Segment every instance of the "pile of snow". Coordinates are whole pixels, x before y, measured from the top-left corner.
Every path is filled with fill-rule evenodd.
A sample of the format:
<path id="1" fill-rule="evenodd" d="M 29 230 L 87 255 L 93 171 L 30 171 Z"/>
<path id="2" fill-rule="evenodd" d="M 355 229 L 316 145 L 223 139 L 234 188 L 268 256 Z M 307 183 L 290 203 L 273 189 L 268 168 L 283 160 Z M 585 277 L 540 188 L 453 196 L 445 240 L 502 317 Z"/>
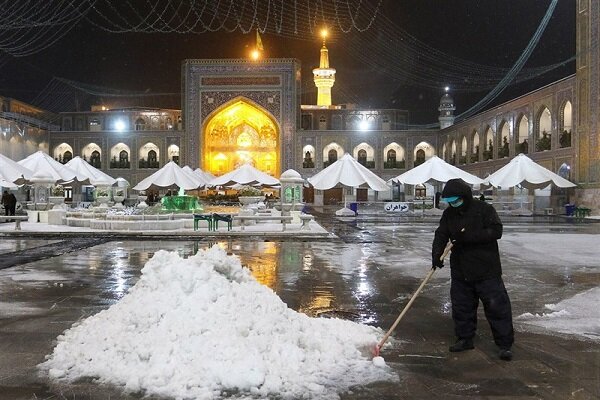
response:
<path id="1" fill-rule="evenodd" d="M 600 288 L 593 288 L 556 304 L 546 304 L 544 307 L 550 311 L 547 313 L 537 314 L 525 313 L 516 318 L 518 322 L 542 327 L 552 331 L 581 336 L 591 339 L 600 340 Z"/>
<path id="2" fill-rule="evenodd" d="M 185 259 L 173 252 L 158 251 L 143 269 L 141 279 L 120 301 L 109 308 L 75 325 L 58 338 L 57 346 L 40 367 L 53 380 L 71 382 L 83 377 L 95 377 L 102 383 L 120 385 L 127 391 L 180 398 L 211 399 L 230 393 L 255 397 L 274 395 L 283 398 L 338 398 L 337 393 L 348 390 L 350 386 L 386 379 L 393 379 L 390 369 L 372 362 L 370 351 L 381 336 L 381 330 L 344 320 L 311 318 L 288 308 L 272 290 L 259 284 L 234 256 L 229 256 L 217 246 Z"/>

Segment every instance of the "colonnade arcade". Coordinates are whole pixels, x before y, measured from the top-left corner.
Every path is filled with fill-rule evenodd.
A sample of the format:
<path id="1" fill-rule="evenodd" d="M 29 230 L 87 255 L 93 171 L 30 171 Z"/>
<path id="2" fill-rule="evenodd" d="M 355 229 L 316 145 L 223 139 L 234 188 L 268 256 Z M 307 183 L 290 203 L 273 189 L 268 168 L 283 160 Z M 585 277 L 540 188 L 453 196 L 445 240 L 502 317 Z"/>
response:
<path id="1" fill-rule="evenodd" d="M 523 113 L 518 114 L 516 118 L 509 118 L 501 119 L 495 131 L 493 126 L 487 124 L 481 134 L 476 128 L 468 135 L 461 135 L 457 137 L 449 137 L 447 142 L 442 145 L 442 157 L 451 164 L 464 164 L 510 157 L 520 153 L 526 154 L 570 147 L 574 145 L 572 136 L 573 124 L 572 102 L 567 100 L 560 106 L 558 115 L 553 116 L 549 108 L 543 105 L 538 109 L 533 120 Z"/>
<path id="2" fill-rule="evenodd" d="M 385 169 L 406 169 L 406 151 L 404 147 L 396 142 L 392 142 L 386 145 L 382 150 L 383 165 L 376 165 L 376 153 L 379 151 L 365 141 L 353 147 L 351 154 L 360 164 L 370 169 L 382 168 Z M 323 147 L 322 152 L 322 168 L 325 168 L 343 156 L 346 152 L 342 146 L 336 142 L 330 142 Z M 413 150 L 414 166 L 418 165 L 435 155 L 435 150 L 433 146 L 426 142 L 420 142 Z M 315 159 L 316 151 L 314 145 L 305 145 L 302 149 L 303 161 L 302 165 L 303 169 L 320 168 Z"/>
<path id="3" fill-rule="evenodd" d="M 152 142 L 146 142 L 138 150 L 137 169 L 156 169 L 161 167 L 160 158 L 160 150 L 158 145 Z M 122 141 L 110 147 L 108 165 L 110 169 L 130 169 L 132 153 L 130 147 Z M 97 143 L 91 142 L 83 147 L 81 153 L 82 158 L 96 168 L 102 169 L 102 149 Z M 64 142 L 54 147 L 52 154 L 54 159 L 64 164 L 71 160 L 75 155 L 72 146 Z M 179 146 L 172 144 L 167 148 L 168 161 L 179 162 Z"/>

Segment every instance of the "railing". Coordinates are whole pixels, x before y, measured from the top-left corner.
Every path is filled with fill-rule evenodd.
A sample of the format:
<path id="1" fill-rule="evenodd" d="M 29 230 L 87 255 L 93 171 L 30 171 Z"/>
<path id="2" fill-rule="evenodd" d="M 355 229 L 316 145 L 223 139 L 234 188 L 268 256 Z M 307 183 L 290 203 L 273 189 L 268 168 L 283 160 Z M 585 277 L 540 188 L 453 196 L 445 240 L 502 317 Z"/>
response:
<path id="1" fill-rule="evenodd" d="M 405 169 L 405 164 L 406 164 L 405 160 L 401 160 L 403 161 L 385 161 L 384 164 L 384 169 Z"/>

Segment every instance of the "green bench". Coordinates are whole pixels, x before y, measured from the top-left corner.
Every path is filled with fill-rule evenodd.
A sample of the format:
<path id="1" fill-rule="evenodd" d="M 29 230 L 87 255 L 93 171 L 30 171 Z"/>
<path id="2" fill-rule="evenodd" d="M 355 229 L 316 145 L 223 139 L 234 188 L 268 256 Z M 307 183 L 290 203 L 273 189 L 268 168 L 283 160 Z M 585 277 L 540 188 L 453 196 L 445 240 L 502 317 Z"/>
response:
<path id="1" fill-rule="evenodd" d="M 213 230 L 214 221 L 213 219 L 213 215 L 211 214 L 195 214 L 193 215 L 194 219 L 194 231 L 198 230 L 199 221 L 203 220 L 208 222 L 208 229 L 209 231 Z"/>

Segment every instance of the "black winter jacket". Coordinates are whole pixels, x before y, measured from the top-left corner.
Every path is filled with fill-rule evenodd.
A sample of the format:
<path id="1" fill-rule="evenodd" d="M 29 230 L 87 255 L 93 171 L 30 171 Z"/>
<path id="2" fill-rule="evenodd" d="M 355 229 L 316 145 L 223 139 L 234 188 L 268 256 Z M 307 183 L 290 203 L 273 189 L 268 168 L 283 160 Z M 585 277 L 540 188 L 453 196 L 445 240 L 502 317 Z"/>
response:
<path id="1" fill-rule="evenodd" d="M 501 265 L 497 240 L 502 237 L 503 226 L 495 210 L 491 205 L 473 198 L 471 188 L 464 183 L 458 184 L 451 179 L 446 185 L 453 184 L 448 191 L 444 189 L 443 197 L 460 195 L 464 200 L 463 205 L 457 208 L 449 207 L 445 210 L 441 218 L 439 226 L 435 232 L 435 236 L 432 247 L 432 255 L 433 259 L 439 258 L 443 252 L 448 240 L 457 240 L 457 246 L 452 251 L 450 257 L 451 274 L 453 279 L 459 279 L 467 281 L 474 281 L 498 277 L 502 275 Z"/>

